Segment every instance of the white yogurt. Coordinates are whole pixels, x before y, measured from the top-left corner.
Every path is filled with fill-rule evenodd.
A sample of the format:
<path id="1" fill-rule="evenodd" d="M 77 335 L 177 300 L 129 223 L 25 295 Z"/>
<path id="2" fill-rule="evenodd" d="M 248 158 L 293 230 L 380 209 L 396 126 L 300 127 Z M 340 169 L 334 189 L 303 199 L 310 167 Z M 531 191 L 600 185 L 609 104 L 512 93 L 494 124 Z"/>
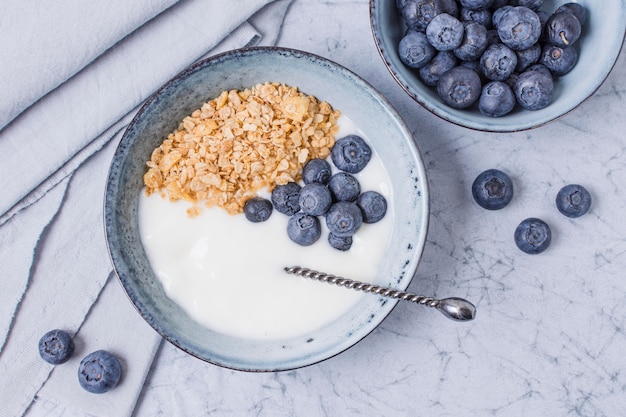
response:
<path id="1" fill-rule="evenodd" d="M 183 201 L 171 202 L 155 193 L 148 198 L 143 191 L 139 203 L 139 224 L 141 239 L 154 271 L 163 284 L 166 294 L 198 322 L 215 331 L 237 337 L 260 339 L 273 339 L 295 337 L 324 326 L 347 312 L 365 294 L 287 274 L 283 271 L 284 267 L 297 265 L 363 281 L 376 281 L 378 270 L 391 237 L 393 225 L 393 203 L 391 182 L 375 152 L 364 170 L 356 175 L 360 182 L 362 191 L 373 190 L 385 195 L 388 203 L 387 215 L 376 224 L 364 224 L 354 237 L 351 249 L 345 252 L 334 249 L 327 243 L 328 231 L 321 217 L 322 237 L 308 248 L 297 245 L 288 238 L 286 231 L 288 216 L 275 211 L 265 223 L 251 223 L 242 215 L 230 215 L 221 208 L 204 209 L 200 216 L 191 218 L 185 213 L 189 203 Z M 342 115 L 338 138 L 352 132 L 369 140 Z"/>

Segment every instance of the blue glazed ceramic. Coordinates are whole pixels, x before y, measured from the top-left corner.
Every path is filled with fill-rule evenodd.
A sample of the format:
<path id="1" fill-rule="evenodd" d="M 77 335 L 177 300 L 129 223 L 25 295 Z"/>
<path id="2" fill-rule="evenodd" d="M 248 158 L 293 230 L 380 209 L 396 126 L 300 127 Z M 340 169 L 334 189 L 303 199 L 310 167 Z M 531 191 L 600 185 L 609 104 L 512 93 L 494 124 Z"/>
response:
<path id="1" fill-rule="evenodd" d="M 555 83 L 555 90 L 552 103 L 545 108 L 537 111 L 527 111 L 518 108 L 511 113 L 499 118 L 494 118 L 482 115 L 477 109 L 469 110 L 456 110 L 442 103 L 435 90 L 422 83 L 417 72 L 407 67 L 401 62 L 397 53 L 397 46 L 404 33 L 404 27 L 396 8 L 396 2 L 392 0 L 370 0 L 370 17 L 373 36 L 381 57 L 391 74 L 407 94 L 429 111 L 447 121 L 469 128 L 484 131 L 502 132 L 519 131 L 537 127 L 561 117 L 574 109 L 594 93 L 604 81 L 614 66 L 623 44 L 626 31 L 626 0 L 595 1 L 591 0 L 577 0 L 588 10 L 588 19 L 579 42 L 579 59 L 574 69 Z M 545 0 L 542 9 L 550 13 L 566 1 Z"/>
<path id="2" fill-rule="evenodd" d="M 211 363 L 234 369 L 250 371 L 274 371 L 292 369 L 316 363 L 339 353 L 352 346 L 372 331 L 389 313 L 398 301 L 367 295 L 347 315 L 314 333 L 291 339 L 270 341 L 248 340 L 229 336 L 207 329 L 193 320 L 176 304 L 168 298 L 150 266 L 140 240 L 138 225 L 138 201 L 143 185 L 143 175 L 152 151 L 170 131 L 174 130 L 182 119 L 207 100 L 216 97 L 224 90 L 247 88 L 266 81 L 274 81 L 299 87 L 301 91 L 327 101 L 353 121 L 372 142 L 372 146 L 388 169 L 392 181 L 395 222 L 392 240 L 382 269 L 387 285 L 406 290 L 415 272 L 425 244 L 428 220 L 428 192 L 426 174 L 420 154 L 407 127 L 389 103 L 367 83 L 350 71 L 332 62 L 305 52 L 278 48 L 251 48 L 218 55 L 193 65 L 174 78 L 149 98 L 128 127 L 116 151 L 110 169 L 105 198 L 105 226 L 110 255 L 114 268 L 129 298 L 146 321 L 167 340 L 188 353 Z"/>

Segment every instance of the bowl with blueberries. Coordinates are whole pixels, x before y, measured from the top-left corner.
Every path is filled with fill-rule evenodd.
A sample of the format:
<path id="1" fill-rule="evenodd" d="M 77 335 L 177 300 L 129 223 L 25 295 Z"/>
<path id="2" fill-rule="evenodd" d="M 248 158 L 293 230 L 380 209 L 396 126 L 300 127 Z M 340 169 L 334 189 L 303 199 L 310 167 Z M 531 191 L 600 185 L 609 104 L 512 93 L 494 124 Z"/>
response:
<path id="1" fill-rule="evenodd" d="M 519 131 L 541 126 L 570 112 L 592 95 L 604 81 L 614 66 L 623 44 L 626 31 L 626 4 L 621 0 L 598 2 L 579 0 L 570 2 L 543 0 L 400 0 L 392 1 L 370 0 L 371 26 L 377 48 L 390 73 L 407 94 L 429 111 L 447 121 L 476 130 L 498 132 Z"/>
<path id="2" fill-rule="evenodd" d="M 196 63 L 173 78 L 147 100 L 128 127 L 111 162 L 105 198 L 105 229 L 112 265 L 132 304 L 149 324 L 168 341 L 189 354 L 216 365 L 243 371 L 282 371 L 314 364 L 343 352 L 372 332 L 392 310 L 399 300 L 316 282 L 288 267 L 300 266 L 405 292 L 415 275 L 426 241 L 429 213 L 429 193 L 425 166 L 408 127 L 386 99 L 352 71 L 317 55 L 292 49 L 259 47 L 225 52 Z M 258 155 L 267 155 L 269 169 L 255 171 L 254 181 L 264 172 L 277 174 L 297 166 L 295 176 L 248 192 L 243 210 L 231 213 L 220 205 L 182 199 L 171 201 L 163 189 L 148 196 L 146 185 L 150 165 L 165 173 L 178 169 L 172 163 L 194 159 L 194 180 L 210 182 L 208 174 L 197 175 L 213 161 L 229 169 L 228 180 L 234 179 L 236 153 L 248 155 L 243 146 L 254 142 Z M 166 144 L 172 156 L 176 134 L 193 118 L 193 132 L 179 135 L 190 148 L 153 166 L 151 157 Z M 314 143 L 328 152 L 312 158 L 303 144 Z M 204 143 L 220 143 L 201 152 L 189 150 Z M 323 128 L 333 129 L 333 140 L 325 143 Z M 223 113 L 228 123 L 216 117 Z"/>

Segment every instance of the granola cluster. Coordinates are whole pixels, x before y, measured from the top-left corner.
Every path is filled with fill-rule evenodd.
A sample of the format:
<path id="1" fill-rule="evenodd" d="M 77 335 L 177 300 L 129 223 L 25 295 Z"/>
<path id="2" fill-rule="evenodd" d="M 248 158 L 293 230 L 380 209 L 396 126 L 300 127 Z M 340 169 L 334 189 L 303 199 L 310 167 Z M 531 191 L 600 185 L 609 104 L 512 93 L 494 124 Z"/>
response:
<path id="1" fill-rule="evenodd" d="M 338 128 L 337 123 L 340 113 L 325 102 L 300 92 L 297 87 L 267 82 L 248 89 L 225 91 L 218 97 L 207 102 L 189 116 L 184 118 L 178 128 L 167 137 L 152 153 L 144 179 L 147 195 L 157 191 L 172 201 L 183 199 L 194 204 L 188 211 L 189 216 L 197 216 L 201 211 L 198 203 L 204 203 L 207 207 L 218 206 L 233 214 L 242 213 L 245 202 L 260 190 L 266 188 L 270 191 L 276 186 L 300 179 L 302 168 L 307 161 L 314 158 L 326 158 L 330 153 Z"/>

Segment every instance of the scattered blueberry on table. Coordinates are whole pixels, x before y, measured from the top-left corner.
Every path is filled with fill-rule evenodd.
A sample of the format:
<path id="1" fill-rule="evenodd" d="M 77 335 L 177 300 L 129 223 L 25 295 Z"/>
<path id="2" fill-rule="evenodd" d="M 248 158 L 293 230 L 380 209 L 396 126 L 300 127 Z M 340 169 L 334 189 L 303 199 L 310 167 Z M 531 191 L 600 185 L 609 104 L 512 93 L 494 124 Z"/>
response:
<path id="1" fill-rule="evenodd" d="M 513 194 L 513 186 L 510 177 L 505 173 L 496 169 L 488 169 L 479 174 L 472 184 L 471 190 L 474 200 L 482 207 L 489 210 L 495 210 L 503 208 L 511 201 Z M 537 254 L 546 250 L 551 243 L 552 233 L 548 224 L 539 218 L 529 217 L 521 222 L 517 227 L 514 233 L 514 240 L 519 249 L 528 254 Z M 556 198 L 556 207 L 561 214 L 571 218 L 577 218 L 588 212 L 591 206 L 592 198 L 588 190 L 579 184 L 569 184 L 562 187 L 558 192 Z"/>
<path id="2" fill-rule="evenodd" d="M 86 355 L 80 363 L 78 371 L 78 381 L 82 388 L 89 392 L 98 394 L 107 392 L 115 387 L 118 383 L 121 377 L 121 365 L 117 357 L 108 351 L 103 350 L 99 350 Z"/>
<path id="3" fill-rule="evenodd" d="M 491 210 L 498 210 L 503 208 L 508 205 L 512 198 L 514 193 L 513 184 L 511 178 L 507 174 L 500 170 L 496 169 L 488 169 L 479 174 L 474 181 L 471 188 L 472 195 L 477 204 L 486 209 Z"/>
<path id="4" fill-rule="evenodd" d="M 398 44 L 397 50 L 401 61 L 408 67 L 416 71 L 420 78 L 426 85 L 435 87 L 437 94 L 444 103 L 456 109 L 477 108 L 483 114 L 490 117 L 502 117 L 518 108 L 532 111 L 543 109 L 552 102 L 555 80 L 573 69 L 578 59 L 577 41 L 582 35 L 582 29 L 587 19 L 586 9 L 578 3 L 565 3 L 551 13 L 541 10 L 543 0 L 397 0 L 396 5 L 406 30 Z M 490 81 L 503 81 L 509 89 L 497 86 L 498 91 L 506 90 L 501 108 L 495 108 L 499 103 L 492 99 L 481 101 L 478 97 L 489 91 L 484 88 Z M 513 93 L 513 106 L 511 106 L 509 88 Z M 476 78 L 480 81 L 479 88 L 475 87 Z M 467 68 L 462 73 L 456 68 Z"/>
<path id="5" fill-rule="evenodd" d="M 61 364 L 67 362 L 73 354 L 75 347 L 72 337 L 65 331 L 59 329 L 55 329 L 46 333 L 40 338 L 38 346 L 40 355 L 43 360 L 53 365 Z"/>
<path id="6" fill-rule="evenodd" d="M 520 223 L 515 230 L 514 237 L 515 242 L 519 249 L 528 254 L 539 254 L 546 250 L 550 245 L 552 236 L 550 226 L 544 221 L 537 218 L 527 218 Z"/>
<path id="7" fill-rule="evenodd" d="M 556 205 L 559 212 L 568 217 L 573 218 L 579 217 L 587 213 L 590 208 L 592 201 L 591 195 L 585 187 L 577 184 L 570 184 L 561 188 L 557 194 L 556 201 Z"/>

